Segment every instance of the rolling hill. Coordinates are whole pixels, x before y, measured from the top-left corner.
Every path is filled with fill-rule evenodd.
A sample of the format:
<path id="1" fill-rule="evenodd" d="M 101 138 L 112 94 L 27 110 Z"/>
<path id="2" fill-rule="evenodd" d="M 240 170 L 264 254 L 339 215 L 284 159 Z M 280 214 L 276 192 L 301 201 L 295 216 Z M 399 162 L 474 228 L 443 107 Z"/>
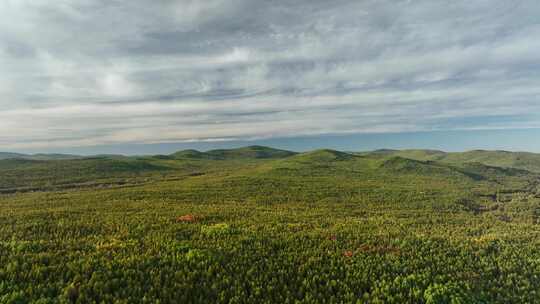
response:
<path id="1" fill-rule="evenodd" d="M 540 154 L 524 152 L 492 151 L 478 150 L 463 152 L 453 152 L 449 153 L 441 151 L 433 150 L 378 150 L 366 154 L 390 156 L 397 156 L 410 159 L 425 161 L 435 161 L 454 164 L 475 163 L 481 163 L 489 166 L 521 169 L 530 171 L 540 173 Z"/>
<path id="2" fill-rule="evenodd" d="M 329 185 L 335 178 L 354 180 L 360 178 L 370 178 L 375 181 L 387 181 L 392 180 L 396 183 L 419 180 L 430 181 L 437 180 L 463 184 L 473 183 L 475 187 L 483 183 L 498 183 L 515 188 L 525 188 L 529 180 L 535 180 L 535 154 L 514 154 L 506 152 L 475 151 L 463 153 L 446 153 L 441 151 L 423 150 L 381 150 L 368 153 L 350 153 L 327 149 L 318 150 L 300 153 L 260 146 L 249 146 L 236 149 L 223 149 L 204 152 L 193 150 L 183 150 L 170 155 L 161 155 L 142 157 L 128 157 L 116 155 L 80 158 L 68 155 L 46 155 L 38 154 L 31 157 L 19 157 L 0 160 L 0 189 L 28 188 L 33 189 L 55 189 L 80 185 L 109 183 L 114 184 L 126 184 L 126 179 L 133 183 L 151 180 L 157 182 L 164 178 L 173 179 L 192 175 L 219 176 L 226 179 L 233 176 L 244 178 L 303 179 L 315 177 L 329 179 Z M 527 166 L 522 165 L 526 159 Z"/>

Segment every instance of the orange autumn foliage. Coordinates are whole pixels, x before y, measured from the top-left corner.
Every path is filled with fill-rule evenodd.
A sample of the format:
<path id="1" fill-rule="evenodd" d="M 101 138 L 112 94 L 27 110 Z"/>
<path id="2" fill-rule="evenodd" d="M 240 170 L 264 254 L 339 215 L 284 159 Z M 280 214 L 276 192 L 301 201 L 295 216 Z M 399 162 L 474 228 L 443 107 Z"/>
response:
<path id="1" fill-rule="evenodd" d="M 197 222 L 199 219 L 200 218 L 192 214 L 188 214 L 186 215 L 180 216 L 176 218 L 176 222 L 180 222 L 189 223 Z"/>

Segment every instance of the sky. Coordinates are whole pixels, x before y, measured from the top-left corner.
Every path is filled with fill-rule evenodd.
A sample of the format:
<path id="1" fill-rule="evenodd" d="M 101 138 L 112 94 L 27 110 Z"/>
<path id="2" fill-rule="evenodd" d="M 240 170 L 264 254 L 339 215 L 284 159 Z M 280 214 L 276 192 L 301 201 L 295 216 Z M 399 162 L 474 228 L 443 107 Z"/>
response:
<path id="1" fill-rule="evenodd" d="M 193 147 L 204 149 L 263 144 L 300 150 L 322 147 L 361 150 L 383 148 L 439 148 L 452 151 L 477 148 L 540 151 L 540 60 L 540 2 L 532 0 L 478 0 L 474 1 L 418 0 L 333 0 L 153 0 L 1 0 L 0 8 L 0 151 L 39 152 L 122 153 L 127 154 L 171 152 L 175 149 Z"/>

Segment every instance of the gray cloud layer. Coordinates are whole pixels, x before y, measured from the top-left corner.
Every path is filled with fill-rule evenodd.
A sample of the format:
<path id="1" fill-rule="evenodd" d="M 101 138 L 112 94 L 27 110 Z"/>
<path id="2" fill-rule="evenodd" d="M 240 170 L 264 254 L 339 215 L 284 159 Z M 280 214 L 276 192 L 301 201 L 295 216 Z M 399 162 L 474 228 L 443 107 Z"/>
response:
<path id="1" fill-rule="evenodd" d="M 3 0 L 0 6 L 0 146 L 9 149 L 28 149 L 124 143 L 146 143 L 261 138 L 333 133 L 418 131 L 426 130 L 516 128 L 540 127 L 540 28 L 540 1 L 426 1 L 262 0 L 133 0 L 129 1 L 93 0 Z"/>

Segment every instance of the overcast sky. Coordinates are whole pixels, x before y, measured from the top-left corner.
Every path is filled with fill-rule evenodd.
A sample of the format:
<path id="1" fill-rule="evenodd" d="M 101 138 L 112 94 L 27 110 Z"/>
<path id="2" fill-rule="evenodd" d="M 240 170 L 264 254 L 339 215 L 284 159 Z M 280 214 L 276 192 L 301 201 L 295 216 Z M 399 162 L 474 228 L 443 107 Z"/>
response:
<path id="1" fill-rule="evenodd" d="M 540 1 L 530 0 L 421 1 L 267 0 L 1 0 L 0 8 L 0 150 L 48 150 L 109 145 L 123 145 L 180 142 L 216 142 L 340 134 L 470 130 L 531 129 L 540 127 Z"/>

